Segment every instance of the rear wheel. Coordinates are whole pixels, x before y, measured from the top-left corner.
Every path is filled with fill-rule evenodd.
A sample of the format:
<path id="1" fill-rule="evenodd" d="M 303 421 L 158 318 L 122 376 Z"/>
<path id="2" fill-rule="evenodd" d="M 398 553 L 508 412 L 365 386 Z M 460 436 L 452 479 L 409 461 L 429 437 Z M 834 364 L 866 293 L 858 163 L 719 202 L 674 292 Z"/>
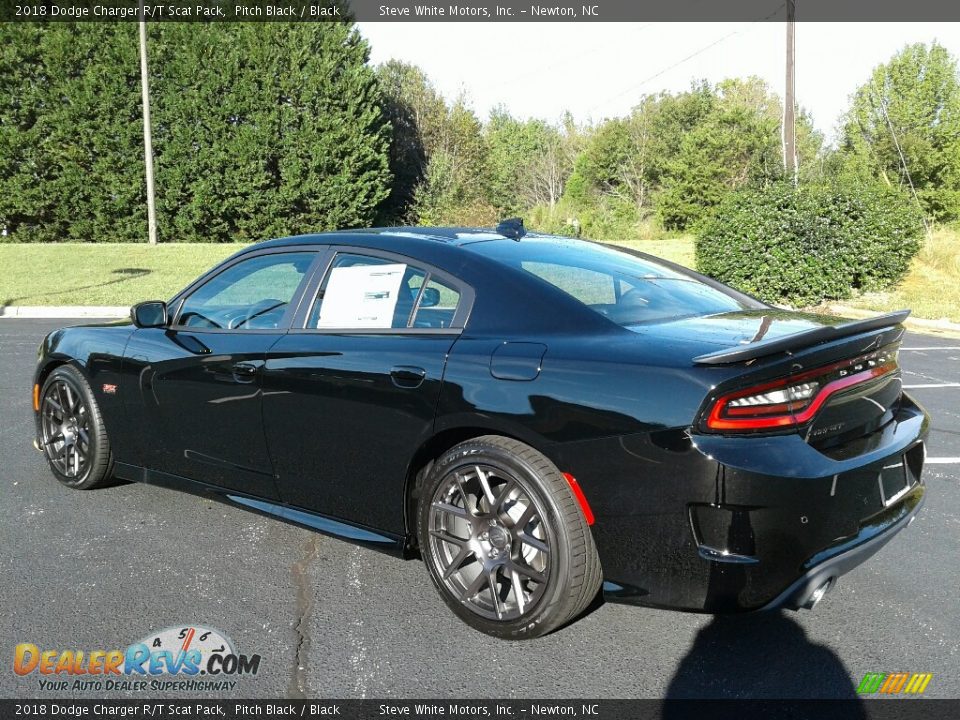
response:
<path id="1" fill-rule="evenodd" d="M 590 530 L 567 481 L 547 458 L 526 444 L 498 436 L 485 436 L 459 444 L 447 452 L 433 465 L 422 487 L 418 518 L 418 537 L 423 557 L 436 587 L 453 612 L 474 628 L 497 637 L 516 639 L 539 637 L 570 621 L 586 608 L 601 587 L 601 569 Z"/>
<path id="2" fill-rule="evenodd" d="M 97 403 L 84 377 L 74 367 L 64 365 L 55 369 L 44 383 L 40 397 L 40 414 L 41 444 L 52 472 L 59 481 L 73 489 L 90 489 L 103 485 L 109 479 L 112 463 L 109 441 Z"/>

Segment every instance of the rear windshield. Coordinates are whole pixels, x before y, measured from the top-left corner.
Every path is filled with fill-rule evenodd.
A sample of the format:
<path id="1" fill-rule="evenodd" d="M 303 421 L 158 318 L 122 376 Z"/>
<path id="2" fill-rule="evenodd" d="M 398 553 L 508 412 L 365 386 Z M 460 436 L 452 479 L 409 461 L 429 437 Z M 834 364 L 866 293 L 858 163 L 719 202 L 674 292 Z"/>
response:
<path id="1" fill-rule="evenodd" d="M 577 240 L 526 238 L 518 242 L 500 241 L 478 244 L 476 249 L 504 264 L 520 269 L 556 287 L 610 320 L 623 326 L 764 307 L 759 303 L 710 286 L 691 276 L 655 262 L 611 247 Z"/>

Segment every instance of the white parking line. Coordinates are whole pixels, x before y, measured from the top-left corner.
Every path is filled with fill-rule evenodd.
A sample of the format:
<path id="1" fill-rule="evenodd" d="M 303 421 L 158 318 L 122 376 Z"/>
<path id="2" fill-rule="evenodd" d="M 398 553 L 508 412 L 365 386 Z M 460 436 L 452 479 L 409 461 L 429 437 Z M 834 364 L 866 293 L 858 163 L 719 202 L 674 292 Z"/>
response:
<path id="1" fill-rule="evenodd" d="M 903 388 L 907 389 L 940 388 L 951 387 L 960 387 L 960 383 L 940 383 L 938 384 L 926 384 L 904 385 Z"/>
<path id="2" fill-rule="evenodd" d="M 929 457 L 925 459 L 925 464 L 960 464 L 960 457 L 947 457 L 939 458 Z"/>
<path id="3" fill-rule="evenodd" d="M 907 351 L 920 351 L 943 350 L 960 350 L 960 346 L 933 346 L 929 347 L 901 347 L 900 350 Z"/>

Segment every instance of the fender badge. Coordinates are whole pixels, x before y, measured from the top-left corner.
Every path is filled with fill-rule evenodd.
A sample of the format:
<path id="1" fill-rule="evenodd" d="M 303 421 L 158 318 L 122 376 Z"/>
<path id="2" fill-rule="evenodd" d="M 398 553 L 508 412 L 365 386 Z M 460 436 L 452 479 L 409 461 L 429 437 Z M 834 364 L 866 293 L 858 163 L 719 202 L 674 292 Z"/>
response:
<path id="1" fill-rule="evenodd" d="M 102 386 L 102 390 L 104 394 L 116 394 L 117 390 L 117 384 L 112 384 L 104 383 Z"/>

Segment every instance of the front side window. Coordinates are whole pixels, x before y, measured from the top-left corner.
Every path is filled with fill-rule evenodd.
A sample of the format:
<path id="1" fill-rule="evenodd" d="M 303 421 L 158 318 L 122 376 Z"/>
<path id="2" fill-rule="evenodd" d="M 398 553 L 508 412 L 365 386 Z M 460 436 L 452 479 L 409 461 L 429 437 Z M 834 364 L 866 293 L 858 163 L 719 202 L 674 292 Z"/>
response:
<path id="1" fill-rule="evenodd" d="M 256 256 L 235 264 L 207 281 L 183 302 L 177 323 L 182 326 L 203 329 L 226 329 L 241 330 L 278 328 L 287 309 L 316 256 L 313 252 L 281 253 Z"/>
<path id="2" fill-rule="evenodd" d="M 339 253 L 335 257 L 325 278 L 310 314 L 307 327 L 319 329 L 367 329 L 446 328 L 450 327 L 459 302 L 459 291 L 434 277 L 426 270 L 413 265 L 384 258 L 348 253 Z"/>

